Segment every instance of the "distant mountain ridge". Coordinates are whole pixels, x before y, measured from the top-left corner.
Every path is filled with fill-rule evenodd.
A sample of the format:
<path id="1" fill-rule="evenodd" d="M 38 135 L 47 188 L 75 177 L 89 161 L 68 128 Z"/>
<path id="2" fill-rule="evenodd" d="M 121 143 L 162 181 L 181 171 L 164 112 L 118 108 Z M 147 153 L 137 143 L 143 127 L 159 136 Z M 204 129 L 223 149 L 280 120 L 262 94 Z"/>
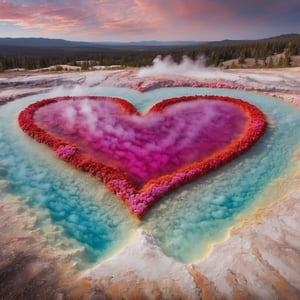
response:
<path id="1" fill-rule="evenodd" d="M 0 38 L 0 46 L 6 46 L 29 47 L 70 47 L 111 46 L 174 46 L 203 45 L 218 46 L 231 45 L 242 44 L 250 42 L 262 42 L 278 40 L 288 40 L 288 39 L 300 37 L 300 34 L 288 34 L 261 39 L 253 40 L 233 40 L 227 39 L 219 41 L 159 41 L 153 40 L 149 41 L 127 42 L 112 42 L 108 41 L 100 42 L 92 42 L 72 41 L 61 39 L 37 38 Z"/>
<path id="2" fill-rule="evenodd" d="M 16 46 L 37 47 L 62 47 L 83 46 L 90 46 L 94 44 L 95 43 L 82 42 L 63 40 L 65 39 L 58 39 L 38 38 L 0 38 L 0 45 L 5 46 Z"/>
<path id="3" fill-rule="evenodd" d="M 180 46 L 189 45 L 202 44 L 206 42 L 188 41 L 154 41 L 156 40 L 148 41 L 126 42 L 113 42 L 109 41 L 99 42 L 92 42 L 72 41 L 61 39 L 37 38 L 0 38 L 0 46 L 18 46 L 23 47 L 21 46 L 28 47 L 62 47 L 95 46 L 170 46 L 175 45 Z"/>
<path id="4" fill-rule="evenodd" d="M 271 41 L 269 42 L 276 41 L 285 41 L 298 38 L 300 37 L 300 34 L 293 33 L 291 34 L 286 34 L 272 37 L 260 39 L 250 40 L 252 39 L 242 40 L 233 40 L 227 39 L 220 41 L 213 41 L 205 43 L 206 44 L 210 46 L 230 46 L 235 45 L 248 43 L 255 42 L 266 42 Z"/>

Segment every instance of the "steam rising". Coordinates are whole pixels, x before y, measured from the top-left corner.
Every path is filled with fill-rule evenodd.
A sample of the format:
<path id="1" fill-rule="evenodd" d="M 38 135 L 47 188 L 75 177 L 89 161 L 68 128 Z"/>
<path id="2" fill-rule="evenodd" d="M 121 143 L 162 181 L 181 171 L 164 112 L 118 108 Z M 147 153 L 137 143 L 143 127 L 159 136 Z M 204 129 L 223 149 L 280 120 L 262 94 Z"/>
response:
<path id="1" fill-rule="evenodd" d="M 256 72 L 250 71 L 251 72 L 244 71 L 244 73 L 239 73 L 236 69 L 233 74 L 232 70 L 225 70 L 221 68 L 209 67 L 205 66 L 205 57 L 199 57 L 195 62 L 186 56 L 183 56 L 182 60 L 179 64 L 174 61 L 170 55 L 163 58 L 160 54 L 153 60 L 153 64 L 151 66 L 140 68 L 137 74 L 140 78 L 150 76 L 148 77 L 163 76 L 184 76 L 202 81 L 207 81 L 207 80 L 232 82 L 247 86 L 254 88 L 269 90 L 281 89 L 285 89 L 288 81 L 293 89 L 299 90 L 299 80 L 292 74 L 285 74 L 277 73 L 272 70 L 272 72 L 268 70 L 260 70 L 260 72 Z"/>
<path id="2" fill-rule="evenodd" d="M 188 56 L 183 56 L 182 61 L 178 64 L 174 62 L 173 58 L 169 55 L 163 58 L 159 54 L 153 61 L 152 66 L 141 68 L 138 73 L 138 76 L 142 77 L 146 76 L 165 75 L 176 74 L 180 74 L 192 71 L 199 71 L 205 69 L 204 63 L 204 59 L 202 56 L 195 61 L 191 60 Z"/>

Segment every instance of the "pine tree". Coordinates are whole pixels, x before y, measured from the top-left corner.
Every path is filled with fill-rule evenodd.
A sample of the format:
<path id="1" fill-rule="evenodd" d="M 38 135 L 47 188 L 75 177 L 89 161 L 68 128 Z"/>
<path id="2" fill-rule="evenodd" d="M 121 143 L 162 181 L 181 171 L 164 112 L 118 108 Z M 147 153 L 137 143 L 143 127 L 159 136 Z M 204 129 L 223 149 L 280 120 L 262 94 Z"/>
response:
<path id="1" fill-rule="evenodd" d="M 243 50 L 241 50 L 238 62 L 240 64 L 245 64 L 245 51 Z"/>
<path id="2" fill-rule="evenodd" d="M 280 57 L 277 64 L 278 67 L 283 67 L 284 65 L 284 60 L 282 56 L 280 56 Z"/>
<path id="3" fill-rule="evenodd" d="M 273 68 L 274 64 L 273 63 L 273 59 L 271 56 L 268 61 L 267 67 L 269 68 Z"/>
<path id="4" fill-rule="evenodd" d="M 291 50 L 287 49 L 284 51 L 284 55 L 283 66 L 286 67 L 290 67 L 291 65 L 292 60 L 291 59 L 290 51 Z"/>
<path id="5" fill-rule="evenodd" d="M 81 70 L 85 70 L 83 71 L 89 70 L 89 62 L 87 61 L 83 61 L 81 65 Z"/>

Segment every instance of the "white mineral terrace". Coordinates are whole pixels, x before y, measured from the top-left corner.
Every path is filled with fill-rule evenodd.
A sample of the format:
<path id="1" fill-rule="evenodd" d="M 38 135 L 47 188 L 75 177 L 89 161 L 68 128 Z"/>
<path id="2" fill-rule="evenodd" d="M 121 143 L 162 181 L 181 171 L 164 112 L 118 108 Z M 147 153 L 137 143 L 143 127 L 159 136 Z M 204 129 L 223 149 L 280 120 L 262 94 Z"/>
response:
<path id="1" fill-rule="evenodd" d="M 269 184 L 260 196 L 261 208 L 257 209 L 253 207 L 253 211 L 245 216 L 241 215 L 239 223 L 229 231 L 226 237 L 214 245 L 204 258 L 191 264 L 183 264 L 165 255 L 151 235 L 143 229 L 138 230 L 124 248 L 92 268 L 81 271 L 76 270 L 76 252 L 57 250 L 49 242 L 50 237 L 43 234 L 29 208 L 22 206 L 19 199 L 11 193 L 9 182 L 0 180 L 0 269 L 0 276 L 4 278 L 0 284 L 0 288 L 14 299 L 26 295 L 26 290 L 29 285 L 43 299 L 208 299 L 300 299 L 300 148 L 294 155 L 293 163 L 282 176 Z M 55 95 L 57 89 L 67 89 L 71 94 L 84 95 L 88 87 L 101 86 L 125 86 L 155 81 L 161 79 L 193 79 L 201 82 L 222 81 L 234 85 L 242 85 L 246 90 L 271 96 L 290 103 L 300 110 L 300 67 L 287 69 L 250 69 L 224 70 L 214 69 L 192 70 L 180 70 L 180 74 L 169 75 L 160 70 L 146 70 L 140 75 L 136 69 L 106 71 L 54 73 L 0 73 L 0 103 L 11 101 L 22 101 L 22 97 L 46 92 Z M 6 171 L 0 167 L 0 174 Z"/>

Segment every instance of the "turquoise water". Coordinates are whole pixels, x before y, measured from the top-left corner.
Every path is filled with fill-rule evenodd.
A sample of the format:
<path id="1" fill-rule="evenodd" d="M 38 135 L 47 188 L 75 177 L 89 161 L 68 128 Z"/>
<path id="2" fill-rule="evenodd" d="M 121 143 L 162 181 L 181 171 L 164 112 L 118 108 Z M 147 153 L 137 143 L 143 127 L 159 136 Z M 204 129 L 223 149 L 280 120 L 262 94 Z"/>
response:
<path id="1" fill-rule="evenodd" d="M 95 87 L 80 92 L 87 95 L 106 95 L 122 97 L 130 101 L 141 111 L 145 111 L 161 99 L 184 95 L 205 94 L 224 95 L 243 99 L 254 104 L 266 114 L 269 124 L 267 132 L 251 150 L 231 163 L 192 183 L 185 186 L 166 196 L 151 209 L 142 222 L 138 222 L 118 199 L 107 191 L 103 185 L 88 175 L 80 172 L 56 158 L 50 150 L 27 137 L 18 127 L 16 120 L 19 111 L 31 103 L 47 97 L 70 94 L 61 92 L 29 97 L 8 104 L 0 108 L 0 163 L 7 171 L 0 176 L 11 182 L 11 193 L 20 196 L 20 201 L 38 217 L 38 226 L 47 235 L 47 224 L 51 223 L 57 228 L 56 241 L 63 240 L 57 247 L 71 248 L 77 247 L 82 249 L 78 258 L 86 266 L 107 258 L 123 247 L 140 227 L 144 228 L 154 235 L 157 242 L 166 254 L 182 262 L 191 262 L 198 259 L 207 252 L 210 244 L 224 237 L 229 227 L 235 223 L 239 214 L 247 212 L 263 190 L 286 170 L 295 150 L 300 147 L 300 112 L 292 106 L 266 96 L 240 91 L 217 89 L 179 88 L 169 88 L 156 90 L 142 94 L 126 88 L 99 88 Z"/>

